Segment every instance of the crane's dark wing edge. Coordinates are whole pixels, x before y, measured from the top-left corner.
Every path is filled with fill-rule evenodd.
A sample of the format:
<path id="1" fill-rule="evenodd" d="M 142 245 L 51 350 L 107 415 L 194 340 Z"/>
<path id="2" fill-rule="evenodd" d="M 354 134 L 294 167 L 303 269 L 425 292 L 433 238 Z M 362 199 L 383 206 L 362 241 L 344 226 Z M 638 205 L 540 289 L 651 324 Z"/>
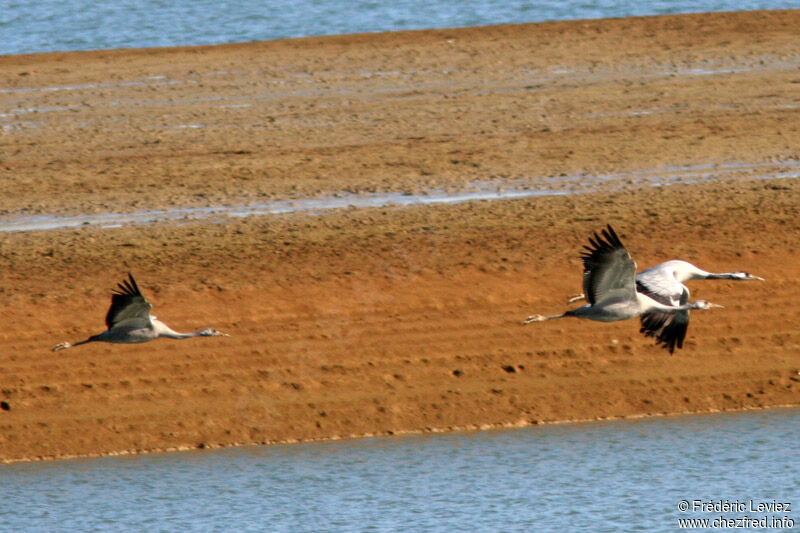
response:
<path id="1" fill-rule="evenodd" d="M 645 314 L 641 316 L 641 325 L 640 332 L 646 336 L 656 338 L 656 344 L 662 346 L 672 354 L 676 347 L 680 349 L 686 336 L 689 324 L 690 312 L 686 310 L 673 313 L 655 312 Z M 647 295 L 665 305 L 671 305 L 669 298 L 657 292 L 649 290 L 647 286 L 637 281 L 637 291 Z M 689 299 L 689 291 L 684 289 L 680 298 L 680 305 L 686 304 Z"/>
<path id="2" fill-rule="evenodd" d="M 595 232 L 594 236 L 589 238 L 590 246 L 584 246 L 581 256 L 584 267 L 584 293 L 589 303 L 593 305 L 601 294 L 611 291 L 623 291 L 631 296 L 635 296 L 635 287 L 633 283 L 636 265 L 625 248 L 615 231 L 609 224 L 606 229 L 601 230 L 602 236 Z"/>
<path id="3" fill-rule="evenodd" d="M 118 288 L 112 292 L 112 302 L 105 319 L 107 327 L 110 329 L 116 324 L 124 320 L 131 318 L 148 318 L 151 306 L 145 299 L 141 293 L 133 276 L 129 273 L 129 280 L 124 280 L 118 284 Z"/>

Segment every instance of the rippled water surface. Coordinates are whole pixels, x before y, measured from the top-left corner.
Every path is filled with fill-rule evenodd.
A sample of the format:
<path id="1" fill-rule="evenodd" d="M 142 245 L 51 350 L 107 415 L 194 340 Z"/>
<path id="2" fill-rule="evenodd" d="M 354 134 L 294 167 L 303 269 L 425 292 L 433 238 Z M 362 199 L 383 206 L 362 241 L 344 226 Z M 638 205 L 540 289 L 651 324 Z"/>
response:
<path id="1" fill-rule="evenodd" d="M 799 8 L 798 0 L 644 0 L 637 2 L 606 0 L 595 2 L 576 1 L 472 0 L 455 1 L 405 0 L 386 1 L 366 0 L 240 0 L 225 2 L 206 0 L 182 0 L 167 2 L 159 0 L 117 0 L 113 2 L 39 0 L 34 1 L 10 1 L 0 3 L 0 55 L 52 51 L 214 44 L 307 36 L 512 23 L 711 11 Z"/>
<path id="2" fill-rule="evenodd" d="M 548 531 L 677 531 L 681 518 L 717 519 L 747 516 L 800 524 L 800 444 L 800 408 L 741 413 L 669 417 L 625 421 L 541 426 L 515 430 L 380 438 L 136 456 L 0 466 L 0 531 L 152 530 L 157 531 Z M 746 512 L 680 511 L 683 500 L 694 506 L 719 502 L 742 502 Z M 752 505 L 790 502 L 790 511 L 749 511 Z"/>

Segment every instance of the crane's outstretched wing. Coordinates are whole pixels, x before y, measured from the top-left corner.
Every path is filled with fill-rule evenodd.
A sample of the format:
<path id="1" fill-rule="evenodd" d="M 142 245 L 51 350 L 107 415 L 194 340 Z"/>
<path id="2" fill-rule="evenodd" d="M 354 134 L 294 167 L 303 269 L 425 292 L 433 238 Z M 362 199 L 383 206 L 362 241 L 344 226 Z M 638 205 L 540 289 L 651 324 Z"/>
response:
<path id="1" fill-rule="evenodd" d="M 690 314 L 689 310 L 684 310 L 673 313 L 653 312 L 642 315 L 640 332 L 649 337 L 655 337 L 657 345 L 661 345 L 673 354 L 676 346 L 681 349 L 688 329 Z M 652 290 L 648 284 L 640 282 L 637 278 L 637 290 L 641 293 L 645 294 L 665 305 L 685 305 L 689 300 L 690 294 L 688 288 L 680 284 L 682 290 L 677 301 L 669 294 L 665 294 L 656 290 Z"/>
<path id="2" fill-rule="evenodd" d="M 607 229 L 602 230 L 602 236 L 595 233 L 593 238 L 589 239 L 591 246 L 584 246 L 585 251 L 581 253 L 584 266 L 584 293 L 589 303 L 593 305 L 598 301 L 607 300 L 624 300 L 631 301 L 636 299 L 636 291 L 634 279 L 636 264 L 626 250 L 612 227 L 608 224 Z"/>
<path id="3" fill-rule="evenodd" d="M 145 299 L 142 295 L 133 277 L 129 272 L 129 280 L 125 280 L 118 284 L 118 289 L 113 292 L 112 297 L 112 303 L 106 316 L 106 324 L 109 329 L 123 321 L 134 318 L 149 320 L 149 314 L 152 307 Z"/>
<path id="4" fill-rule="evenodd" d="M 684 291 L 688 290 L 676 277 L 674 269 L 672 265 L 676 261 L 669 261 L 652 267 L 637 274 L 635 278 L 638 292 L 646 294 L 657 301 L 665 305 L 675 306 L 679 305 Z"/>

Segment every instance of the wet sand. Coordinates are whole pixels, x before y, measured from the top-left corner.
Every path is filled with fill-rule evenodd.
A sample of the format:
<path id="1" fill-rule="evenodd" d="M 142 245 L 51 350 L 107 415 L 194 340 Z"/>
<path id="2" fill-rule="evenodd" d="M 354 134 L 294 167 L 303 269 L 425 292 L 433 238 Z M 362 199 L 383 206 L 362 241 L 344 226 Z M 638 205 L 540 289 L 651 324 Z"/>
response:
<path id="1" fill-rule="evenodd" d="M 36 215 L 127 213 L 170 208 L 253 205 L 264 201 L 394 192 L 463 191 L 484 180 L 511 187 L 572 191 L 575 178 L 597 182 L 580 194 L 431 206 L 354 208 L 325 212 L 177 221 L 153 224 L 0 233 L 0 270 L 0 401 L 0 460 L 17 460 L 529 424 L 800 404 L 800 271 L 800 187 L 797 183 L 799 57 L 795 44 L 800 11 L 627 19 L 332 37 L 225 46 L 0 57 L 4 88 L 0 93 L 0 224 Z M 672 356 L 639 334 L 637 322 L 606 324 L 569 320 L 520 326 L 527 314 L 562 312 L 568 295 L 581 291 L 579 250 L 590 233 L 612 222 L 642 268 L 678 256 L 711 271 L 748 270 L 767 282 L 695 281 L 692 294 L 726 307 L 693 314 L 686 346 Z M 81 340 L 102 330 L 110 290 L 132 271 L 159 318 L 181 332 L 213 326 L 233 336 L 119 346 L 96 343 L 56 353 L 49 351 L 57 342 Z"/>

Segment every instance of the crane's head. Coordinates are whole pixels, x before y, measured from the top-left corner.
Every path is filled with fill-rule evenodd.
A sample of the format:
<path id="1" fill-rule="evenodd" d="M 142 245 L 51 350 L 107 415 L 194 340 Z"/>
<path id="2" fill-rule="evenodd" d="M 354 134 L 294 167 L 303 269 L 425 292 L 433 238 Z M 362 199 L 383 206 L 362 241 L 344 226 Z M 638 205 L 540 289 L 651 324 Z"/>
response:
<path id="1" fill-rule="evenodd" d="M 211 328 L 207 328 L 197 332 L 197 335 L 202 336 L 231 336 L 229 335 L 218 331 L 218 330 Z"/>
<path id="2" fill-rule="evenodd" d="M 764 281 L 764 279 L 758 276 L 752 275 L 747 272 L 743 271 L 738 271 L 730 274 L 730 279 L 739 280 L 755 280 Z"/>
<path id="3" fill-rule="evenodd" d="M 691 303 L 691 309 L 704 309 L 719 308 L 723 308 L 723 306 L 709 302 L 705 300 L 699 300 Z"/>

